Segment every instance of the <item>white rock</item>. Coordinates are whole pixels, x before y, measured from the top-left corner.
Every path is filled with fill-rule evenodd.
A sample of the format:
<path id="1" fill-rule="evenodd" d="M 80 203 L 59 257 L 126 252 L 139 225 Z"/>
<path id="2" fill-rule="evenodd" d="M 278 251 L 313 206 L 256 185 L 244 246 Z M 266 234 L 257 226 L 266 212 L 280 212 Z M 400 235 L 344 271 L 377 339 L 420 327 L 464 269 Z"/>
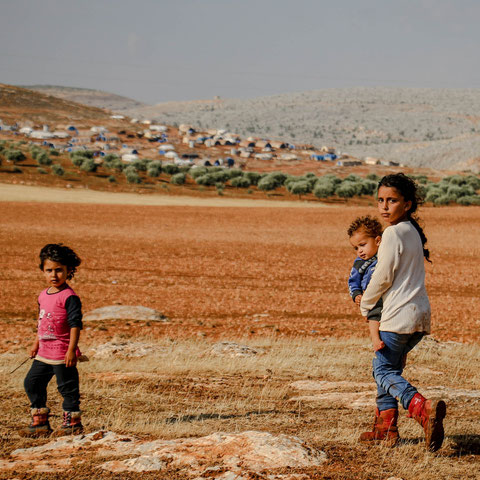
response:
<path id="1" fill-rule="evenodd" d="M 265 353 L 265 350 L 261 348 L 253 348 L 245 345 L 241 345 L 234 342 L 228 342 L 220 342 L 213 345 L 210 351 L 212 355 L 222 356 L 237 357 L 249 357 Z"/>
<path id="2" fill-rule="evenodd" d="M 83 318 L 84 321 L 101 320 L 132 320 L 155 321 L 159 321 L 164 322 L 168 320 L 161 312 L 147 307 L 141 306 L 113 305 L 98 308 L 85 314 Z"/>

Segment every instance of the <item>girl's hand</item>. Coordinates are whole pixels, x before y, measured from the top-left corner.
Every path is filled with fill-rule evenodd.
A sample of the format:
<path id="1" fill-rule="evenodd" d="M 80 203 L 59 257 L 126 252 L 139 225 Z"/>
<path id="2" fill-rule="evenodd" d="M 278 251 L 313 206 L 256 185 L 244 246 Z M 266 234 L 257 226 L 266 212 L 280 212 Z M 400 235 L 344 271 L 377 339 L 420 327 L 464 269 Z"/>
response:
<path id="1" fill-rule="evenodd" d="M 31 359 L 35 358 L 38 352 L 39 348 L 39 343 L 38 338 L 37 338 L 32 346 L 30 350 L 29 355 Z"/>
<path id="2" fill-rule="evenodd" d="M 362 295 L 358 295 L 355 297 L 355 301 L 354 301 L 356 305 L 360 306 L 361 301 L 362 297 Z"/>
<path id="3" fill-rule="evenodd" d="M 77 363 L 77 358 L 75 350 L 71 351 L 72 350 L 68 350 L 65 356 L 65 364 L 67 368 L 75 366 Z"/>
<path id="4" fill-rule="evenodd" d="M 385 347 L 385 343 L 381 340 L 377 340 L 379 341 L 373 341 L 373 343 L 374 351 L 376 352 L 384 348 Z"/>

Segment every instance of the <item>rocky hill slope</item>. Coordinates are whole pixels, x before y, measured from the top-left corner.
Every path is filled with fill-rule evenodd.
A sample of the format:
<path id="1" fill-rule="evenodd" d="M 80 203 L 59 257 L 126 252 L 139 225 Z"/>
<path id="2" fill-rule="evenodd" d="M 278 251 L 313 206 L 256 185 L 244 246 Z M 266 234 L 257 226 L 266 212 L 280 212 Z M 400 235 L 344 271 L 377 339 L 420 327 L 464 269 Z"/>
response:
<path id="1" fill-rule="evenodd" d="M 221 99 L 190 102 L 170 102 L 148 107 L 131 109 L 127 113 L 133 116 L 152 119 L 162 123 L 174 124 L 187 123 L 203 128 L 225 128 L 243 135 L 251 135 L 302 143 L 310 143 L 317 146 L 329 145 L 357 157 L 373 156 L 395 161 L 412 166 L 478 171 L 480 167 L 480 89 L 415 89 L 393 88 L 350 88 L 346 89 L 330 89 L 241 100 Z"/>
<path id="2" fill-rule="evenodd" d="M 146 104 L 126 97 L 102 91 L 92 89 L 69 87 L 45 85 L 34 85 L 30 86 L 22 86 L 25 88 L 66 100 L 117 112 L 123 112 L 124 110 L 145 107 Z"/>

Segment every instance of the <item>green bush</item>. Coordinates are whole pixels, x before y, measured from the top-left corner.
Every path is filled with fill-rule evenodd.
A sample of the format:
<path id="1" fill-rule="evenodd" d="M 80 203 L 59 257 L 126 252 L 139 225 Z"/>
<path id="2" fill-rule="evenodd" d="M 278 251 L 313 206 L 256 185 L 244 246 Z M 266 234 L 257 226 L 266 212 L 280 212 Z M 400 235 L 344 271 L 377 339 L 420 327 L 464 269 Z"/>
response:
<path id="1" fill-rule="evenodd" d="M 365 195 L 372 195 L 376 192 L 377 188 L 377 182 L 370 180 L 366 179 L 361 181 L 361 186 L 362 194 Z"/>
<path id="2" fill-rule="evenodd" d="M 480 189 L 480 178 L 474 175 L 468 175 L 465 179 L 465 181 L 466 185 L 471 186 L 475 191 Z"/>
<path id="3" fill-rule="evenodd" d="M 135 167 L 132 167 L 130 164 L 128 167 L 124 169 L 124 173 L 127 181 L 128 183 L 137 184 L 141 183 L 141 179 Z"/>
<path id="4" fill-rule="evenodd" d="M 428 202 L 435 202 L 436 199 L 445 194 L 444 193 L 438 186 L 432 185 L 427 189 L 427 193 L 425 199 Z"/>
<path id="5" fill-rule="evenodd" d="M 257 185 L 262 175 L 256 172 L 245 172 L 243 176 L 247 178 L 250 181 L 251 185 Z"/>
<path id="6" fill-rule="evenodd" d="M 195 180 L 199 177 L 204 175 L 208 173 L 208 169 L 205 167 L 191 167 L 188 172 L 191 177 Z"/>
<path id="7" fill-rule="evenodd" d="M 223 195 L 225 186 L 222 182 L 216 182 L 215 185 L 218 195 Z"/>
<path id="8" fill-rule="evenodd" d="M 88 172 L 94 172 L 97 170 L 97 166 L 93 158 L 85 158 L 82 163 L 80 167 L 80 170 Z"/>
<path id="9" fill-rule="evenodd" d="M 217 183 L 214 177 L 209 173 L 210 174 L 205 174 L 196 178 L 195 177 L 195 182 L 199 185 L 207 186 L 211 186 Z"/>
<path id="10" fill-rule="evenodd" d="M 457 197 L 453 195 L 443 194 L 435 199 L 434 202 L 435 205 L 447 205 L 453 202 L 456 202 L 457 198 Z"/>
<path id="11" fill-rule="evenodd" d="M 170 180 L 171 182 L 172 183 L 176 185 L 182 185 L 185 183 L 186 179 L 186 174 L 183 172 L 181 172 L 174 175 L 172 175 Z"/>
<path id="12" fill-rule="evenodd" d="M 274 178 L 268 175 L 259 180 L 258 185 L 257 185 L 260 190 L 264 191 L 268 191 L 275 190 L 276 187 L 277 189 L 277 184 Z"/>
<path id="13" fill-rule="evenodd" d="M 470 196 L 475 194 L 475 192 L 474 188 L 468 185 L 464 184 L 460 186 L 458 185 L 452 184 L 447 191 L 447 194 L 456 196 L 457 197 Z"/>
<path id="14" fill-rule="evenodd" d="M 370 173 L 366 175 L 366 179 L 369 180 L 376 182 L 378 184 L 379 180 L 380 182 L 381 177 L 374 173 Z"/>
<path id="15" fill-rule="evenodd" d="M 480 196 L 476 195 L 473 195 L 469 196 L 463 196 L 459 198 L 456 200 L 458 204 L 467 206 L 468 205 L 480 205 Z"/>
<path id="16" fill-rule="evenodd" d="M 60 164 L 53 164 L 51 167 L 53 173 L 58 176 L 63 176 L 65 172 L 63 168 Z"/>
<path id="17" fill-rule="evenodd" d="M 249 179 L 245 176 L 236 176 L 230 180 L 230 184 L 232 187 L 239 188 L 249 188 L 251 184 Z"/>
<path id="18" fill-rule="evenodd" d="M 9 161 L 13 163 L 21 162 L 22 161 L 26 159 L 26 157 L 22 151 L 13 149 L 5 152 L 5 158 Z"/>
<path id="19" fill-rule="evenodd" d="M 313 190 L 314 195 L 318 198 L 327 198 L 331 196 L 335 193 L 335 187 L 333 183 L 329 181 L 318 181 L 315 186 Z"/>
<path id="20" fill-rule="evenodd" d="M 230 170 L 225 170 L 228 172 L 229 178 L 230 179 L 243 176 L 243 174 L 242 170 L 238 169 L 228 169 Z"/>
<path id="21" fill-rule="evenodd" d="M 152 161 L 148 166 L 147 171 L 147 175 L 151 177 L 159 177 L 162 171 L 162 165 L 161 161 Z"/>
<path id="22" fill-rule="evenodd" d="M 137 159 L 133 161 L 129 164 L 137 170 L 137 172 L 146 172 L 150 161 L 146 159 Z"/>
<path id="23" fill-rule="evenodd" d="M 177 173 L 179 173 L 179 168 L 177 165 L 173 164 L 164 164 L 162 168 L 164 172 L 168 174 L 169 175 L 173 175 Z"/>
<path id="24" fill-rule="evenodd" d="M 350 198 L 356 195 L 358 195 L 359 187 L 358 189 L 359 184 L 355 182 L 349 181 L 344 181 L 336 187 L 335 192 L 339 197 L 346 198 Z M 361 186 L 360 184 L 360 188 L 361 190 Z"/>
<path id="25" fill-rule="evenodd" d="M 297 195 L 301 198 L 302 195 L 305 195 L 311 192 L 311 190 L 309 182 L 305 180 L 301 180 L 303 181 L 298 181 L 291 184 L 290 185 L 290 192 Z"/>
<path id="26" fill-rule="evenodd" d="M 76 156 L 71 157 L 72 164 L 78 167 L 81 167 L 84 161 L 87 160 L 86 157 L 80 156 Z"/>
<path id="27" fill-rule="evenodd" d="M 36 160 L 38 155 L 43 152 L 44 152 L 44 150 L 39 148 L 39 147 L 35 145 L 36 146 L 32 146 L 29 151 L 30 151 L 32 158 Z"/>
<path id="28" fill-rule="evenodd" d="M 111 174 L 108 178 L 108 181 L 111 183 L 116 183 L 116 177 L 112 175 Z"/>
<path id="29" fill-rule="evenodd" d="M 50 165 L 54 162 L 53 161 L 49 156 L 46 151 L 40 151 L 36 156 L 36 160 L 39 165 Z"/>
<path id="30" fill-rule="evenodd" d="M 75 151 L 70 153 L 70 156 L 73 160 L 73 157 L 77 156 L 81 156 L 87 158 L 93 158 L 94 156 L 94 152 L 89 150 L 77 150 Z"/>
<path id="31" fill-rule="evenodd" d="M 56 156 L 60 156 L 60 152 L 58 150 L 54 149 L 50 149 L 49 153 L 51 154 L 49 155 Z"/>

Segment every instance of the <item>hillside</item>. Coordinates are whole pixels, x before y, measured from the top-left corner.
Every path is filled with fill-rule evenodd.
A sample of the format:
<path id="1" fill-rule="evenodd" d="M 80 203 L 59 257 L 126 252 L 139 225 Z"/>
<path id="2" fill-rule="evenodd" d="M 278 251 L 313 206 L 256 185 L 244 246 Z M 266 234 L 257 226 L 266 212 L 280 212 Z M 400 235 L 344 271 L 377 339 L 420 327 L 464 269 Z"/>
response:
<path id="1" fill-rule="evenodd" d="M 88 106 L 54 97 L 49 95 L 23 88 L 4 84 L 0 84 L 0 119 L 5 122 L 10 123 L 27 120 L 32 123 L 40 124 L 53 122 L 54 123 L 70 123 L 75 122 L 80 125 L 82 123 L 90 125 L 102 123 L 111 123 L 112 121 L 108 112 L 99 108 Z"/>
<path id="2" fill-rule="evenodd" d="M 382 158 L 413 166 L 460 170 L 469 169 L 477 172 L 480 168 L 480 89 L 413 89 L 391 88 L 350 88 L 321 90 L 243 100 L 222 99 L 188 102 L 172 102 L 129 110 L 128 114 L 171 124 L 189 123 L 201 128 L 225 128 L 246 136 L 250 135 L 301 143 L 310 143 L 316 146 L 329 145 L 357 157 L 369 156 Z"/>
<path id="3" fill-rule="evenodd" d="M 119 112 L 129 109 L 139 108 L 147 106 L 146 104 L 126 97 L 102 91 L 92 89 L 69 87 L 46 85 L 34 85 L 30 86 L 22 86 L 22 87 L 69 101 L 80 103 L 86 105 Z"/>

